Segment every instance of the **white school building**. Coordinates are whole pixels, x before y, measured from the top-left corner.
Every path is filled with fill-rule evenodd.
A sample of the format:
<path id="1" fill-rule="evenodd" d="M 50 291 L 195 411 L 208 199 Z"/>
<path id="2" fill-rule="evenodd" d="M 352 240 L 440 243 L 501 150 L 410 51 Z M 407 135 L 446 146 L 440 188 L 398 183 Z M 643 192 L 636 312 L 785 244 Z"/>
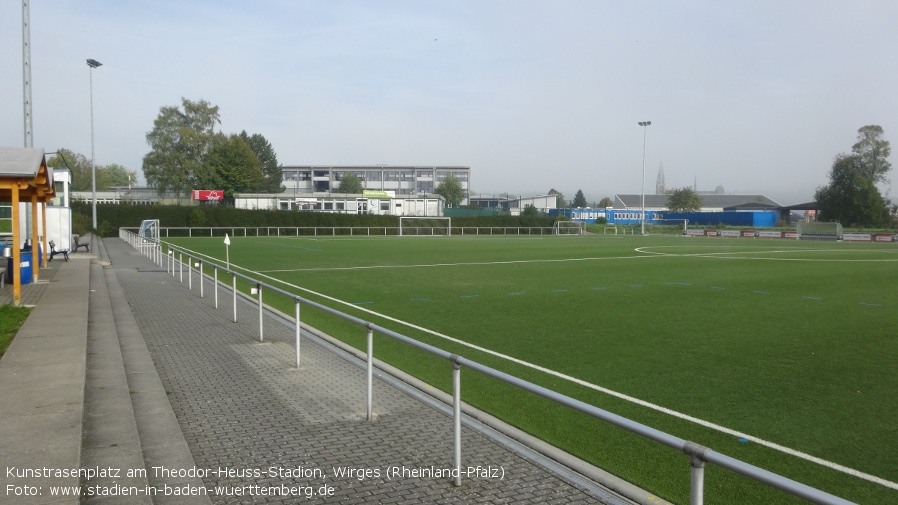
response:
<path id="1" fill-rule="evenodd" d="M 405 195 L 398 196 L 392 191 L 365 190 L 362 194 L 308 194 L 294 195 L 290 193 L 266 194 L 238 193 L 234 195 L 235 207 L 244 209 L 291 210 L 330 213 L 408 216 L 442 216 L 444 205 L 443 197 L 431 193 L 425 196 Z"/>

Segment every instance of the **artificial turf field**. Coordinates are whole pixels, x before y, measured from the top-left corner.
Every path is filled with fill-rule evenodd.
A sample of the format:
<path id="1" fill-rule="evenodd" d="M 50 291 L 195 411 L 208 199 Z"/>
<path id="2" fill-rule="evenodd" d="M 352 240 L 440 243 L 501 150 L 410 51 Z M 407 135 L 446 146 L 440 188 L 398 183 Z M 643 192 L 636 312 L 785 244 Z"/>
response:
<path id="1" fill-rule="evenodd" d="M 898 245 L 889 244 L 691 237 L 549 236 L 541 237 L 231 237 L 230 261 L 259 279 L 653 427 L 859 503 L 898 503 L 898 282 Z M 474 373 L 462 371 L 463 399 L 673 502 L 688 502 L 689 465 L 687 456 Z M 801 503 L 789 497 L 709 464 L 706 470 L 706 503 Z M 375 354 L 381 358 L 447 391 L 451 389 L 451 365 L 385 337 L 376 338 Z M 364 331 L 307 308 L 302 320 L 363 349 Z M 173 243 L 224 262 L 225 248 L 221 237 L 167 240 Z M 770 448 L 772 443 L 866 475 L 867 480 Z M 292 314 L 292 301 L 269 295 L 264 301 Z M 668 414 L 606 392 L 611 391 L 673 411 Z M 681 417 L 692 416 L 723 431 Z"/>

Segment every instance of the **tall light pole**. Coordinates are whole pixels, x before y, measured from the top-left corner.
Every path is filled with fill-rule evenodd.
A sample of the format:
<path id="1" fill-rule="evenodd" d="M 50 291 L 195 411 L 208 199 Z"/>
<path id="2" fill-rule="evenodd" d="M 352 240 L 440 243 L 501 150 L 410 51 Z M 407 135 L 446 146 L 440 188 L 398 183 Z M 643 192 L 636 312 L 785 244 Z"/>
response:
<path id="1" fill-rule="evenodd" d="M 92 83 L 92 70 L 102 65 L 103 64 L 93 59 L 86 59 L 87 64 L 90 68 L 90 98 L 91 120 L 91 160 L 92 194 L 92 226 L 93 230 L 97 230 L 97 218 L 96 207 L 97 203 L 96 190 L 96 173 L 95 164 L 94 141 L 94 125 L 93 106 Z"/>
<path id="2" fill-rule="evenodd" d="M 651 126 L 651 121 L 642 121 L 637 123 L 644 128 L 644 144 L 643 149 L 642 172 L 642 190 L 641 213 L 641 233 L 644 237 L 645 233 L 645 168 L 646 144 L 647 126 Z"/>

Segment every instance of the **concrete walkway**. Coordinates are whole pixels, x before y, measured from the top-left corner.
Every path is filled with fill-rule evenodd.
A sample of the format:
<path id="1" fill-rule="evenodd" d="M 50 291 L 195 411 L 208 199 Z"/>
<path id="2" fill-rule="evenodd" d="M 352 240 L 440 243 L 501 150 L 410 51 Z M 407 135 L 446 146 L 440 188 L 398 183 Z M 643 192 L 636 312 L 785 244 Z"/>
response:
<path id="1" fill-rule="evenodd" d="M 51 486 L 81 486 L 84 503 L 290 503 L 301 500 L 322 503 L 630 503 L 584 475 L 601 475 L 601 471 L 553 451 L 554 461 L 469 417 L 463 431 L 463 465 L 485 469 L 465 477 L 460 488 L 441 472 L 453 466 L 452 421 L 445 404 L 410 386 L 408 377 L 379 374 L 374 386 L 375 420 L 365 420 L 365 373 L 360 360 L 324 336 L 304 335 L 301 368 L 294 367 L 293 328 L 270 319 L 265 326 L 265 343 L 258 343 L 258 308 L 238 302 L 238 323 L 231 322 L 230 290 L 220 287 L 221 309 L 214 309 L 211 280 L 204 281 L 205 298 L 199 298 L 199 280 L 194 273 L 192 290 L 139 254 L 118 238 L 93 242 L 96 260 L 74 259 L 59 266 L 25 325 L 0 363 L 0 420 L 0 465 L 22 471 L 0 477 L 0 503 L 76 503 L 77 499 L 51 495 Z M 54 478 L 27 472 L 36 468 L 82 468 L 81 475 Z M 642 503 L 666 502 L 611 478 L 609 482 Z M 8 486 L 40 488 L 40 496 L 17 496 L 6 491 Z M 539 444 L 518 433 L 513 435 L 537 448 Z"/>

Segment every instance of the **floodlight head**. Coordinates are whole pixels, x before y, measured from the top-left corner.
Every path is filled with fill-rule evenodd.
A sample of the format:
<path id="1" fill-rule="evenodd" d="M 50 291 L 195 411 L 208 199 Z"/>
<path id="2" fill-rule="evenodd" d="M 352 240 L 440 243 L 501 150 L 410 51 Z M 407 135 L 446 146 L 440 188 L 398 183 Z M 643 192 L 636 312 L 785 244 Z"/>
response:
<path id="1" fill-rule="evenodd" d="M 86 59 L 87 63 L 89 67 L 94 68 L 96 68 L 103 65 L 99 62 L 97 60 L 91 59 Z"/>
<path id="2" fill-rule="evenodd" d="M 642 121 L 637 123 L 639 124 L 637 125 L 642 126 L 647 126 L 651 125 L 651 121 Z"/>

